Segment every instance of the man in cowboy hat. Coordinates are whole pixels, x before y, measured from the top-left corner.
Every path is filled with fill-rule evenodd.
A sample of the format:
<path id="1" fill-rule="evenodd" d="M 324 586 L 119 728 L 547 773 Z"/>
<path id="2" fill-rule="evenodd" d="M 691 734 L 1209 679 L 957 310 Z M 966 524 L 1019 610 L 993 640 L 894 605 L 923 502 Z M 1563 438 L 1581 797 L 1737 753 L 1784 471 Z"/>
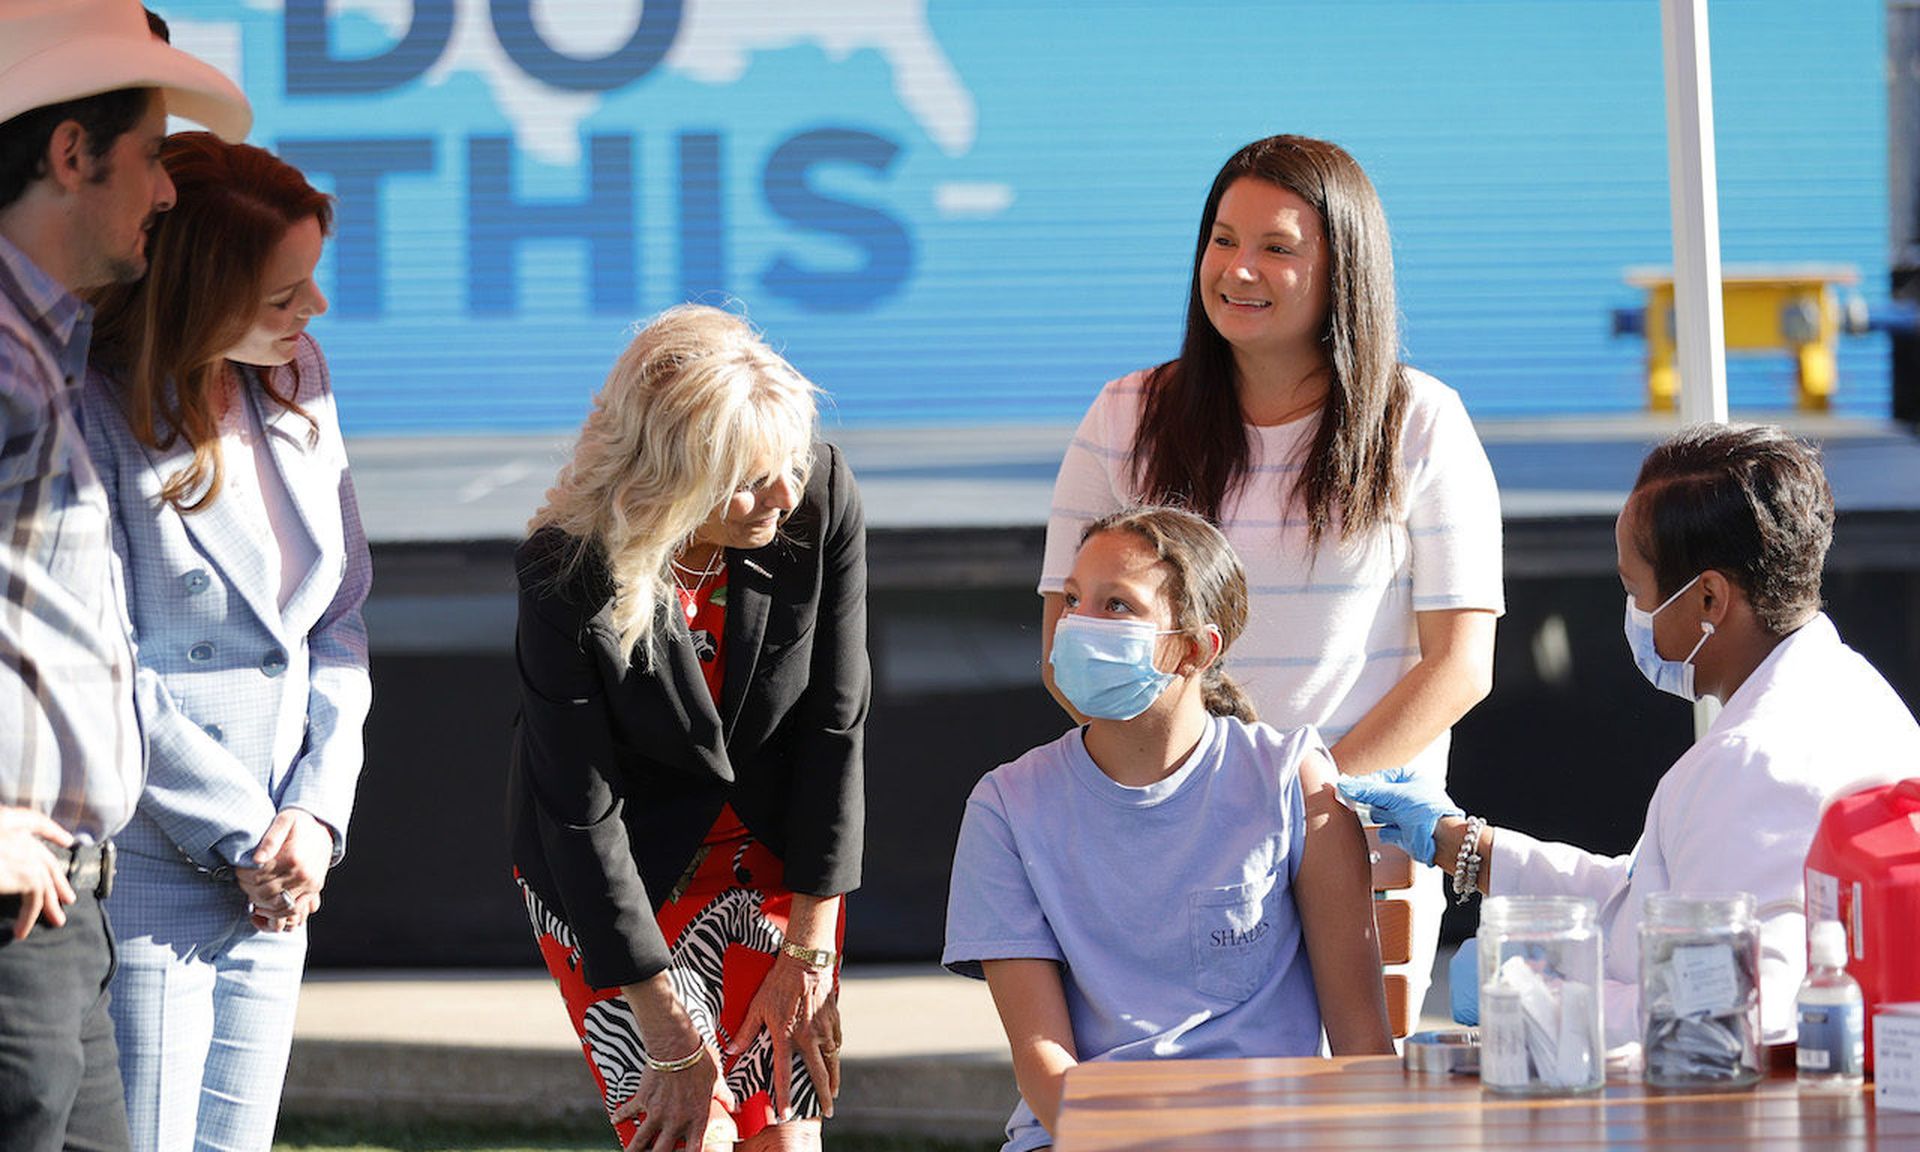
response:
<path id="1" fill-rule="evenodd" d="M 145 274 L 147 229 L 173 202 L 174 188 L 157 155 L 169 113 L 194 120 L 233 140 L 244 137 L 252 118 L 244 95 L 216 70 L 157 39 L 138 0 L 0 0 L 0 929 L 0 1149 L 125 1148 L 129 1139 L 106 994 L 113 945 L 98 903 L 112 877 L 110 838 L 130 817 L 144 782 L 144 743 L 132 700 L 134 662 L 112 548 L 107 501 L 75 422 L 73 392 L 86 364 L 92 312 L 75 293 Z"/>

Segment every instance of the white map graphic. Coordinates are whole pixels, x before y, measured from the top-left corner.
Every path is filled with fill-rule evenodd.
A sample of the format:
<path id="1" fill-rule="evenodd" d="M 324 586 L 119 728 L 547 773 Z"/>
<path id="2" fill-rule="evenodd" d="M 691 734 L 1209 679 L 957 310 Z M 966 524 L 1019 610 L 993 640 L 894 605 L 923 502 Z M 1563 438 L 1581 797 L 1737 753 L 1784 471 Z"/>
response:
<path id="1" fill-rule="evenodd" d="M 891 69 L 894 93 L 934 143 L 948 156 L 964 156 L 977 139 L 977 112 L 974 99 L 933 36 L 922 0 L 686 0 L 678 33 L 661 66 L 704 84 L 725 85 L 742 79 L 755 52 L 812 43 L 836 63 L 863 49 L 878 51 Z M 457 72 L 483 76 L 513 128 L 517 145 L 549 164 L 573 165 L 581 159 L 580 123 L 602 105 L 600 94 L 558 90 L 524 74 L 497 42 L 486 0 L 455 0 L 455 24 L 447 47 L 423 81 L 439 86 Z M 643 0 L 546 0 L 533 5 L 534 23 L 554 49 L 583 58 L 607 54 L 625 43 L 639 23 Z M 239 56 L 231 25 L 175 21 L 176 42 L 238 76 Z M 358 12 L 398 40 L 411 25 L 412 0 L 329 0 L 329 16 Z M 268 11 L 283 11 L 283 0 L 245 0 L 250 7 Z"/>

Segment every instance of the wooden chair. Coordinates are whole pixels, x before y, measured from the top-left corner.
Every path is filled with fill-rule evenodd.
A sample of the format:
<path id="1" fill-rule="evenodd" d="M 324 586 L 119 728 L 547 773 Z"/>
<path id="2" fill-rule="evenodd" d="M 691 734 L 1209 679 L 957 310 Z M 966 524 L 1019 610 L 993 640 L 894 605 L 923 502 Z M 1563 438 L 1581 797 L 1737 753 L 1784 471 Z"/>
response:
<path id="1" fill-rule="evenodd" d="M 1383 844 L 1379 838 L 1379 825 L 1368 825 L 1366 835 L 1372 858 L 1372 880 L 1376 928 L 1383 965 L 1406 964 L 1411 958 L 1412 905 L 1404 896 L 1396 895 L 1411 888 L 1414 881 L 1413 862 L 1403 850 Z M 1383 979 L 1391 1031 L 1395 1040 L 1407 1036 L 1418 1019 L 1420 1006 L 1411 1003 L 1411 987 L 1404 973 L 1387 973 Z"/>

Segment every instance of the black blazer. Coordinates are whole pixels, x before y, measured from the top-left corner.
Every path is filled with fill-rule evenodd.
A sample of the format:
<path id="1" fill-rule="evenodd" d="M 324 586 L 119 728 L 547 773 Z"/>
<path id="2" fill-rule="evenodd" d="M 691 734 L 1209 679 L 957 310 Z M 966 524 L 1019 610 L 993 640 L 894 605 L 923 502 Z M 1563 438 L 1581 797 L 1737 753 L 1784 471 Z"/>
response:
<path id="1" fill-rule="evenodd" d="M 511 761 L 508 808 L 514 864 L 535 894 L 564 917 L 578 940 L 589 985 L 605 988 L 640 982 L 667 967 L 669 951 L 654 915 L 680 878 L 724 804 L 729 802 L 750 832 L 783 860 L 786 884 L 795 892 L 824 896 L 849 892 L 859 883 L 863 838 L 863 731 L 871 690 L 865 635 L 866 574 L 862 509 L 850 472 L 837 448 L 816 443 L 812 473 L 802 500 L 771 545 L 752 551 L 729 550 L 722 706 L 716 710 L 684 627 L 661 628 L 655 665 L 620 668 L 611 617 L 612 584 L 598 556 L 565 571 L 573 540 L 554 528 L 537 532 L 516 552 L 519 586 L 517 645 L 521 698 Z"/>

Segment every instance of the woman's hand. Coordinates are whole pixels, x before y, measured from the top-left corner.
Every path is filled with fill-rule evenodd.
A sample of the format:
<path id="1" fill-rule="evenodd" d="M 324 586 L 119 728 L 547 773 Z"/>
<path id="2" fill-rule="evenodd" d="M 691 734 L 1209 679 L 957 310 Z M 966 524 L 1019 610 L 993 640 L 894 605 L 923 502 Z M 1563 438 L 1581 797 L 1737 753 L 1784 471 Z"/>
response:
<path id="1" fill-rule="evenodd" d="M 1419 864 L 1436 863 L 1435 828 L 1443 818 L 1461 816 L 1462 810 L 1447 794 L 1443 783 L 1429 776 L 1407 774 L 1397 769 L 1368 776 L 1341 776 L 1336 783 L 1340 794 L 1349 800 L 1367 805 L 1373 818 L 1382 825 L 1380 836 L 1383 842 L 1403 850 Z M 1450 872 L 1452 861 L 1442 861 L 1443 868 Z"/>
<path id="2" fill-rule="evenodd" d="M 701 1057 L 686 1068 L 670 1072 L 648 1067 L 643 1070 L 637 1091 L 615 1109 L 613 1120 L 623 1123 L 644 1112 L 645 1116 L 626 1152 L 671 1152 L 682 1143 L 689 1152 L 710 1147 L 731 1148 L 733 1124 L 727 1111 L 737 1105 L 725 1081 L 719 1054 L 695 1026 L 673 991 L 669 977 L 663 970 L 643 982 L 622 986 L 623 996 L 633 1011 L 645 1050 L 654 1060 L 670 1063 L 697 1051 Z"/>
<path id="3" fill-rule="evenodd" d="M 256 905 L 250 913 L 250 920 L 256 929 L 263 932 L 289 932 L 300 927 L 320 909 L 321 899 L 319 893 L 310 893 L 304 897 L 294 898 L 289 906 L 284 898 L 280 908 L 262 908 Z"/>
<path id="4" fill-rule="evenodd" d="M 289 808 L 278 812 L 252 854 L 253 867 L 236 868 L 235 879 L 254 907 L 254 921 L 258 926 L 264 918 L 277 924 L 298 914 L 301 921 L 318 909 L 319 899 L 332 860 L 333 842 L 331 831 L 317 818 L 303 809 Z"/>
<path id="5" fill-rule="evenodd" d="M 727 1111 L 736 1104 L 721 1072 L 721 1062 L 711 1043 L 700 1042 L 701 1059 L 687 1068 L 667 1073 L 650 1067 L 643 1070 L 637 1091 L 617 1108 L 612 1117 L 618 1123 L 645 1114 L 626 1152 L 670 1152 L 683 1146 L 688 1151 L 732 1147 L 733 1122 Z M 676 1054 L 669 1052 L 655 1058 L 671 1058 Z"/>
<path id="6" fill-rule="evenodd" d="M 818 1091 L 824 1116 L 831 1117 L 839 1083 L 838 1051 L 841 1044 L 841 1027 L 833 969 L 812 966 L 781 951 L 753 999 L 740 1028 L 729 1045 L 729 1054 L 736 1056 L 749 1047 L 763 1028 L 769 1033 L 772 1049 L 772 1088 L 776 1115 L 781 1123 L 790 1118 L 792 1057 L 796 1047 Z"/>

